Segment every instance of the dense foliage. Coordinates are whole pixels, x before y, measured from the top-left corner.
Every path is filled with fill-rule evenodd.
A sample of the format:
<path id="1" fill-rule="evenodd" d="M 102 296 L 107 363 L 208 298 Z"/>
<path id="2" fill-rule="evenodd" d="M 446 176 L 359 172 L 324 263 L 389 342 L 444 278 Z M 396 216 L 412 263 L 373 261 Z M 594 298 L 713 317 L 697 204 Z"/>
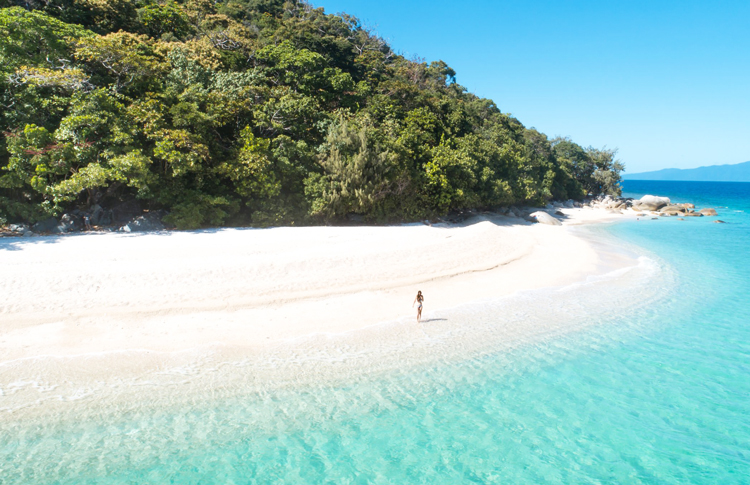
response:
<path id="1" fill-rule="evenodd" d="M 376 221 L 425 218 L 464 208 L 486 208 L 618 192 L 620 165 L 611 150 L 585 149 L 567 139 L 551 139 L 499 110 L 492 101 L 472 95 L 455 82 L 455 72 L 442 61 L 428 63 L 395 54 L 386 42 L 348 15 L 330 15 L 299 0 L 0 0 L 0 218 L 34 221 L 75 208 L 109 207 L 137 198 L 144 208 L 169 210 L 168 221 L 180 228 L 230 224 L 284 224 L 333 221 L 355 213 Z"/>

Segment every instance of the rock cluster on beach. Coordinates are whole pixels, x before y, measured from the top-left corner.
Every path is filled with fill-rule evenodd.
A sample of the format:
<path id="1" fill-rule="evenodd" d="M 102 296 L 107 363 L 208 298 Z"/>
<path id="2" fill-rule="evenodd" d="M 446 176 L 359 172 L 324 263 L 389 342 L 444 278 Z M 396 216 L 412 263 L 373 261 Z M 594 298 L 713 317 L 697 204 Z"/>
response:
<path id="1" fill-rule="evenodd" d="M 645 195 L 640 199 L 606 196 L 597 198 L 586 202 L 583 206 L 592 208 L 605 209 L 614 213 L 625 213 L 622 211 L 634 211 L 641 215 L 693 217 L 716 216 L 717 214 L 716 210 L 712 208 L 705 208 L 697 210 L 694 204 L 690 203 L 672 203 L 669 198 L 650 195 Z"/>
<path id="2" fill-rule="evenodd" d="M 561 225 L 566 215 L 563 210 L 576 208 L 604 210 L 613 215 L 629 215 L 639 217 L 652 216 L 656 218 L 664 216 L 679 216 L 682 221 L 686 217 L 718 216 L 716 210 L 712 208 L 696 209 L 695 205 L 690 203 L 674 203 L 667 197 L 647 195 L 639 199 L 620 197 L 607 196 L 593 197 L 580 202 L 571 200 L 550 202 L 543 208 L 514 207 L 498 209 L 497 213 L 511 217 L 522 218 L 530 222 L 552 225 Z"/>
<path id="3" fill-rule="evenodd" d="M 74 233 L 89 230 L 94 230 L 110 232 L 117 231 L 129 233 L 163 231 L 168 227 L 161 221 L 169 213 L 163 210 L 151 211 L 142 211 L 138 204 L 126 203 L 110 209 L 105 209 L 98 205 L 94 205 L 90 209 L 83 211 L 77 209 L 64 214 L 58 218 L 50 217 L 34 224 L 21 223 L 8 225 L 2 235 L 33 237 L 40 235 L 58 235 Z M 88 227 L 86 223 L 88 218 Z"/>

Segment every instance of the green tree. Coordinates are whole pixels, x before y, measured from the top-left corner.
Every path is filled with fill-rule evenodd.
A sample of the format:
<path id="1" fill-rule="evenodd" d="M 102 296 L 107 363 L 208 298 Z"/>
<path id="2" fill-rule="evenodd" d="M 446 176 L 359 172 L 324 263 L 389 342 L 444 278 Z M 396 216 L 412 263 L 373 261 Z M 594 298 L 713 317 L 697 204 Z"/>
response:
<path id="1" fill-rule="evenodd" d="M 153 76 L 157 76 L 165 73 L 167 66 L 162 55 L 155 49 L 155 45 L 152 40 L 145 36 L 122 32 L 117 32 L 103 36 L 85 37 L 75 41 L 75 58 L 88 66 L 94 74 L 100 76 L 100 81 L 111 85 L 114 91 L 119 92 L 136 83 L 149 82 Z"/>
<path id="2" fill-rule="evenodd" d="M 596 149 L 590 146 L 586 151 L 596 168 L 593 173 L 593 177 L 595 190 L 594 195 L 603 194 L 617 196 L 621 195 L 622 190 L 619 184 L 621 178 L 620 174 L 625 169 L 624 165 L 616 157 L 617 149 Z"/>
<path id="3" fill-rule="evenodd" d="M 306 193 L 310 201 L 312 215 L 332 219 L 339 218 L 350 213 L 367 215 L 370 209 L 384 193 L 389 173 L 392 167 L 393 156 L 390 152 L 382 150 L 374 129 L 367 119 L 361 120 L 348 120 L 341 114 L 332 125 L 318 158 L 322 173 L 312 173 L 306 182 Z"/>
<path id="4" fill-rule="evenodd" d="M 151 3 L 138 10 L 138 14 L 139 20 L 148 34 L 153 37 L 163 37 L 169 35 L 169 38 L 176 39 L 181 39 L 187 36 L 192 30 L 187 14 L 175 1 L 168 1 L 161 3 Z"/>

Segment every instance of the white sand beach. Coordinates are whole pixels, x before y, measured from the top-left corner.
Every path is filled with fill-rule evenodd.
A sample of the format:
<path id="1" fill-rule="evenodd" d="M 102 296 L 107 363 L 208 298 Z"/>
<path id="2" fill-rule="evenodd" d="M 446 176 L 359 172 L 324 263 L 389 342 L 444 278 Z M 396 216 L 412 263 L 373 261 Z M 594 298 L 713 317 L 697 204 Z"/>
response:
<path id="1" fill-rule="evenodd" d="M 600 258 L 592 246 L 566 228 L 524 223 L 517 219 L 501 217 L 486 220 L 476 219 L 460 226 L 414 224 L 382 227 L 313 227 L 257 229 L 235 229 L 131 235 L 114 233 L 7 241 L 0 255 L 3 277 L 0 281 L 0 361 L 13 360 L 45 355 L 75 355 L 133 349 L 176 351 L 208 345 L 257 347 L 312 334 L 348 332 L 415 313 L 412 304 L 418 289 L 425 293 L 425 319 L 433 312 L 475 300 L 506 295 L 519 290 L 569 284 L 597 271 Z"/>
<path id="2" fill-rule="evenodd" d="M 490 338 L 510 344 L 565 330 L 549 322 L 559 317 L 543 313 L 550 309 L 527 304 L 505 323 L 490 322 L 474 328 L 469 320 L 436 318 L 452 308 L 535 289 L 561 287 L 637 264 L 630 255 L 603 251 L 571 225 L 612 219 L 612 214 L 602 210 L 565 209 L 567 220 L 563 226 L 532 224 L 517 218 L 486 215 L 458 224 L 337 227 L 292 227 L 261 229 L 226 229 L 138 234 L 107 233 L 25 239 L 9 238 L 0 241 L 0 396 L 5 395 L 5 410 L 23 407 L 46 396 L 56 402 L 76 399 L 90 392 L 94 382 L 111 387 L 119 385 L 118 396 L 131 391 L 124 382 L 136 382 L 140 375 L 165 375 L 165 369 L 194 369 L 200 356 L 222 352 L 239 361 L 263 354 L 264 362 L 298 363 L 289 372 L 300 375 L 302 355 L 315 355 L 315 365 L 328 365 L 343 347 L 358 358 L 369 352 L 367 367 L 388 367 L 385 354 L 372 353 L 373 348 L 396 350 L 402 363 L 439 357 L 450 350 L 477 348 Z M 279 372 L 278 365 L 248 365 L 241 379 L 264 380 L 261 370 Z M 425 294 L 423 323 L 418 325 L 413 302 L 418 289 Z M 211 376 L 224 387 L 232 378 Z M 339 345 L 348 337 L 353 344 Z"/>

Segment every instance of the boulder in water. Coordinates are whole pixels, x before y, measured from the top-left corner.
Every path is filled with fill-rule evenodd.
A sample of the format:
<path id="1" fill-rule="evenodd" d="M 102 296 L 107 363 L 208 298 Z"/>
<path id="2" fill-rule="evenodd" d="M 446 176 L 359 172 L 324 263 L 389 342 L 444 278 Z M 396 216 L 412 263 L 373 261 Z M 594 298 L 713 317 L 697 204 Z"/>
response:
<path id="1" fill-rule="evenodd" d="M 650 195 L 645 195 L 638 200 L 642 203 L 649 203 L 664 204 L 666 205 L 671 203 L 671 200 L 667 197 L 662 197 Z"/>
<path id="2" fill-rule="evenodd" d="M 657 204 L 647 203 L 641 203 L 633 206 L 635 209 L 643 211 L 649 211 L 653 212 L 658 210 L 661 206 Z"/>
<path id="3" fill-rule="evenodd" d="M 634 201 L 633 205 L 637 207 L 642 210 L 658 210 L 665 206 L 670 205 L 671 202 L 669 198 L 665 197 L 661 197 L 650 195 L 645 195 L 638 201 Z"/>
<path id="4" fill-rule="evenodd" d="M 702 215 L 707 216 L 716 216 L 718 215 L 716 210 L 712 208 L 704 208 L 699 211 Z"/>
<path id="5" fill-rule="evenodd" d="M 662 213 L 663 212 L 687 212 L 687 210 L 684 206 L 680 205 L 668 205 L 661 208 Z"/>

